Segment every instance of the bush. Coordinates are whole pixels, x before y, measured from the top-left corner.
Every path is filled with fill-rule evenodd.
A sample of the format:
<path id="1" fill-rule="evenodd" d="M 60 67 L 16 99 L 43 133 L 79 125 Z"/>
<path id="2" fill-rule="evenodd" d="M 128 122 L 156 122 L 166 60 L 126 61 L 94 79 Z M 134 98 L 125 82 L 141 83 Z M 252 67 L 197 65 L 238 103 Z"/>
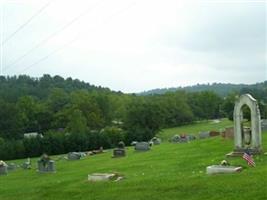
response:
<path id="1" fill-rule="evenodd" d="M 112 148 L 116 147 L 119 142 L 124 140 L 125 139 L 125 135 L 122 129 L 121 128 L 113 127 L 108 127 L 99 132 L 100 139 L 102 142 L 104 148 Z"/>

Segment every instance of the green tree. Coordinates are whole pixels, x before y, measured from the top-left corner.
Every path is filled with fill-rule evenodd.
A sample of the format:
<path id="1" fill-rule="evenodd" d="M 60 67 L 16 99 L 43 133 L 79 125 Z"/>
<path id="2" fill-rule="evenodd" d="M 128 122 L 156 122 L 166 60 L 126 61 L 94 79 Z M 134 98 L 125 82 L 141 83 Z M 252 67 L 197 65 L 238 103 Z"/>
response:
<path id="1" fill-rule="evenodd" d="M 57 88 L 53 88 L 50 93 L 47 100 L 47 104 L 50 110 L 54 113 L 56 113 L 63 109 L 69 102 L 70 100 L 68 95 L 63 89 Z"/>
<path id="2" fill-rule="evenodd" d="M 101 109 L 100 109 L 98 104 L 95 98 L 86 91 L 82 90 L 74 92 L 71 95 L 71 101 L 72 107 L 73 109 L 77 109 L 81 111 L 83 115 L 86 119 L 87 125 L 90 129 L 98 129 L 103 128 L 105 124 L 105 120 L 102 115 L 101 113 Z"/>
<path id="3" fill-rule="evenodd" d="M 162 126 L 164 121 L 163 118 L 161 108 L 158 104 L 152 102 L 146 101 L 135 100 L 129 105 L 128 106 L 125 120 L 124 121 L 124 127 L 127 133 L 127 141 L 130 142 L 133 140 L 143 141 L 147 141 L 149 140 L 156 135 L 157 132 L 159 132 Z"/>
<path id="4" fill-rule="evenodd" d="M 82 133 L 86 133 L 88 130 L 86 119 L 83 115 L 83 114 L 80 110 L 76 109 L 74 109 L 69 117 L 69 122 L 67 126 L 67 131 L 74 134 Z"/>
<path id="5" fill-rule="evenodd" d="M 205 91 L 203 92 L 189 93 L 188 96 L 188 103 L 190 106 L 193 112 L 195 117 L 198 119 L 209 119 L 218 118 L 222 116 L 221 109 L 222 100 L 215 92 L 209 91 Z"/>
<path id="6" fill-rule="evenodd" d="M 21 119 L 23 124 L 24 130 L 24 132 L 30 132 L 37 131 L 38 129 L 38 122 L 36 118 L 36 115 L 38 111 L 38 104 L 35 99 L 31 96 L 22 96 L 24 97 L 20 97 L 16 105 Z"/>
<path id="7" fill-rule="evenodd" d="M 192 122 L 194 117 L 191 109 L 187 102 L 187 98 L 186 93 L 182 92 L 178 91 L 180 92 L 171 93 L 167 93 L 163 96 L 159 97 L 160 106 L 162 107 L 164 116 L 165 126 L 168 127 L 178 126 L 184 124 Z"/>
<path id="8" fill-rule="evenodd" d="M 23 132 L 23 125 L 22 120 L 19 115 L 19 113 L 14 103 L 8 103 L 0 99 L 0 137 L 6 138 L 10 138 L 16 139 L 21 137 Z"/>
<path id="9" fill-rule="evenodd" d="M 233 120 L 233 114 L 234 110 L 235 102 L 238 97 L 238 94 L 236 93 L 232 93 L 230 94 L 226 97 L 224 99 L 222 105 L 222 110 L 228 118 L 229 120 Z"/>

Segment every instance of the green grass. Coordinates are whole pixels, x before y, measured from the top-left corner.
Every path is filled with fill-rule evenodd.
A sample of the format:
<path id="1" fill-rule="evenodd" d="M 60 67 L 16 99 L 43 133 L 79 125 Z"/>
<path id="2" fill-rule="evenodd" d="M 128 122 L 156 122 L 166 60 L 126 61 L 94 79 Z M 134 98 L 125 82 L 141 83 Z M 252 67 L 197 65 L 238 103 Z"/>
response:
<path id="1" fill-rule="evenodd" d="M 211 121 L 204 121 L 196 122 L 193 126 L 192 124 L 179 127 L 171 128 L 162 130 L 159 135 L 159 137 L 166 141 L 168 141 L 173 135 L 178 134 L 186 133 L 187 134 L 198 135 L 199 132 L 206 131 L 219 131 L 224 129 L 224 128 L 233 126 L 233 122 L 226 119 L 222 119 L 219 123 L 214 123 Z"/>
<path id="2" fill-rule="evenodd" d="M 180 199 L 185 200 L 190 199 L 239 200 L 263 200 L 267 199 L 267 155 L 255 156 L 257 167 L 253 168 L 247 166 L 244 160 L 240 158 L 232 158 L 229 160 L 231 164 L 244 166 L 244 170 L 238 174 L 216 175 L 210 176 L 205 174 L 206 166 L 218 163 L 225 158 L 225 154 L 230 152 L 233 148 L 233 141 L 222 139 L 220 136 L 207 139 L 198 140 L 185 144 L 173 144 L 166 142 L 160 145 L 152 147 L 152 150 L 144 153 L 134 151 L 132 147 L 128 148 L 126 157 L 122 158 L 111 158 L 112 154 L 111 150 L 106 153 L 90 157 L 77 161 L 58 160 L 56 163 L 57 172 L 53 174 L 40 174 L 36 172 L 36 169 L 28 170 L 19 169 L 10 173 L 6 176 L 0 176 L 0 200 L 31 200 L 35 199 L 42 200 L 81 199 L 92 200 L 159 200 Z M 173 134 L 184 133 L 197 133 L 203 130 L 214 130 L 231 125 L 231 122 L 225 120 L 218 124 L 202 123 L 164 130 L 160 135 L 166 139 Z M 126 178 L 119 182 L 106 182 L 92 183 L 87 181 L 87 175 L 96 172 L 117 172 L 123 174 Z M 263 133 L 263 145 L 267 150 L 267 133 Z M 16 162 L 21 164 L 22 160 L 16 160 Z M 33 163 L 36 163 L 36 159 L 32 159 Z"/>

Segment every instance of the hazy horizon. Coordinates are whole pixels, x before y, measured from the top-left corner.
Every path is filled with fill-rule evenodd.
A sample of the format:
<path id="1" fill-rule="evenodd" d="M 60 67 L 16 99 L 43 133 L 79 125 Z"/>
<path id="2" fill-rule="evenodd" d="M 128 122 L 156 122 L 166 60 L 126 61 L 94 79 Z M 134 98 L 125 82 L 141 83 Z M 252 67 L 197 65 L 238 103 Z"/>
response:
<path id="1" fill-rule="evenodd" d="M 267 14 L 266 10 L 267 2 L 263 1 L 233 0 L 219 0 L 215 1 L 203 0 L 190 1 L 186 0 L 161 0 L 157 1 L 147 0 L 142 1 L 124 0 L 115 0 L 111 2 L 106 0 L 84 0 L 70 1 L 56 0 L 52 1 L 44 0 L 35 1 L 31 0 L 0 0 L 1 12 L 0 30 L 3 35 L 0 42 L 2 58 L 2 74 L 6 76 L 25 74 L 38 78 L 44 74 L 59 75 L 65 78 L 70 77 L 84 81 L 97 86 L 107 87 L 115 91 L 121 91 L 127 93 L 137 93 L 159 88 L 181 87 L 202 84 L 214 83 L 251 84 L 267 80 L 266 28 Z"/>
<path id="2" fill-rule="evenodd" d="M 60 76 L 65 79 L 70 78 L 74 79 L 72 80 L 78 79 L 80 81 L 84 81 L 86 83 L 90 83 L 88 84 L 93 85 L 97 87 L 101 87 L 110 89 L 112 91 L 118 92 L 122 92 L 126 94 L 132 94 L 136 93 L 136 94 L 153 90 L 160 89 L 165 89 L 178 88 L 182 87 L 180 88 L 195 86 L 199 84 L 199 85 L 203 85 L 224 84 L 242 85 L 252 85 L 265 82 L 267 79 L 262 81 L 251 83 L 240 83 L 222 82 L 215 82 L 197 83 L 189 85 L 180 85 L 168 87 L 152 88 L 146 89 L 148 90 L 144 90 L 133 92 L 124 92 L 120 90 L 116 90 L 107 85 L 98 85 L 92 82 L 83 80 L 76 77 L 66 77 Z M 35 78 L 38 79 L 42 77 L 43 76 L 37 77 L 30 76 L 31 78 Z M 54 76 L 59 76 L 61 75 L 55 74 L 54 75 L 48 74 L 53 77 Z M 24 74 L 19 74 L 21 75 L 25 75 L 29 76 L 30 75 Z M 44 73 L 43 75 L 45 75 Z"/>

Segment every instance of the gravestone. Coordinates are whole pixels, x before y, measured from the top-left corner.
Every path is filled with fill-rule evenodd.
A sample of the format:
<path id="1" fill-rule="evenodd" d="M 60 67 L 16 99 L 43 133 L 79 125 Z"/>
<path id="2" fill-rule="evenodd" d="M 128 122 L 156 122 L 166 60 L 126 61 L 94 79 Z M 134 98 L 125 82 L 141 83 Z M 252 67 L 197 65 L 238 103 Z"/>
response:
<path id="1" fill-rule="evenodd" d="M 260 154 L 262 151 L 262 146 L 261 125 L 260 121 L 261 123 L 260 111 L 257 102 L 257 100 L 253 98 L 250 94 L 245 94 L 240 96 L 240 98 L 236 100 L 235 104 L 233 117 L 234 121 L 234 142 L 235 144 L 234 151 L 226 155 L 229 156 L 239 156 L 243 155 L 245 151 L 249 150 L 251 154 Z M 244 105 L 248 105 L 246 106 L 250 109 L 251 115 L 251 129 L 249 130 L 248 128 L 244 128 L 242 123 L 243 117 L 243 111 L 242 109 Z"/>
<path id="2" fill-rule="evenodd" d="M 187 135 L 187 140 L 190 141 L 197 139 L 196 138 L 196 136 L 192 135 Z"/>
<path id="3" fill-rule="evenodd" d="M 171 138 L 171 142 L 176 143 L 180 142 L 180 136 L 179 135 L 175 135 Z"/>
<path id="4" fill-rule="evenodd" d="M 200 132 L 199 135 L 200 140 L 201 139 L 205 139 L 210 137 L 210 135 L 209 131 L 204 131 L 206 132 Z"/>
<path id="5" fill-rule="evenodd" d="M 55 166 L 55 162 L 48 157 L 48 155 L 44 154 L 43 154 L 41 158 L 37 161 L 38 169 L 39 172 L 54 172 L 56 171 Z"/>
<path id="6" fill-rule="evenodd" d="M 39 159 L 38 164 L 38 171 L 41 172 L 55 172 L 55 164 L 53 160 L 50 160 L 45 164 L 41 161 Z"/>
<path id="7" fill-rule="evenodd" d="M 132 141 L 131 144 L 131 146 L 135 146 L 138 142 L 136 141 Z"/>
<path id="8" fill-rule="evenodd" d="M 229 166 L 215 165 L 211 165 L 213 166 L 208 166 L 206 169 L 206 173 L 209 174 L 224 174 L 235 173 L 239 173 L 242 169 L 242 167 L 233 166 Z"/>
<path id="9" fill-rule="evenodd" d="M 0 175 L 7 175 L 8 173 L 8 166 L 4 161 L 0 161 Z"/>
<path id="10" fill-rule="evenodd" d="M 135 146 L 135 150 L 138 151 L 146 151 L 150 150 L 150 146 L 148 142 L 138 142 Z"/>
<path id="11" fill-rule="evenodd" d="M 158 145 L 161 144 L 161 139 L 156 137 L 154 137 L 151 139 L 151 143 L 152 141 L 154 145 Z"/>
<path id="12" fill-rule="evenodd" d="M 31 169 L 31 162 L 30 158 L 27 158 L 27 161 L 22 164 L 21 167 L 21 168 L 26 169 Z"/>
<path id="13" fill-rule="evenodd" d="M 220 132 L 216 131 L 210 131 L 209 133 L 211 138 L 212 137 L 219 136 L 220 134 Z"/>
<path id="14" fill-rule="evenodd" d="M 234 128 L 232 127 L 227 127 L 226 129 L 225 127 L 225 131 L 222 133 L 222 137 L 224 137 L 226 139 L 233 139 L 234 137 Z"/>
<path id="15" fill-rule="evenodd" d="M 88 181 L 96 182 L 101 181 L 108 181 L 113 179 L 116 175 L 117 174 L 111 173 L 112 174 L 108 173 L 94 173 L 90 175 L 88 175 Z"/>
<path id="16" fill-rule="evenodd" d="M 117 148 L 113 150 L 113 157 L 115 158 L 119 157 L 123 157 L 126 156 L 126 152 L 125 149 L 124 149 Z"/>
<path id="17" fill-rule="evenodd" d="M 81 158 L 82 157 L 80 153 L 76 152 L 69 152 L 68 155 L 68 160 L 80 160 Z"/>
<path id="18" fill-rule="evenodd" d="M 85 152 L 79 152 L 82 159 L 83 158 L 87 156 L 87 153 Z"/>
<path id="19" fill-rule="evenodd" d="M 126 153 L 125 146 L 124 142 L 121 141 L 118 143 L 118 147 L 113 150 L 113 158 L 122 157 L 126 156 Z"/>
<path id="20" fill-rule="evenodd" d="M 105 151 L 104 151 L 102 146 L 100 146 L 98 150 L 93 150 L 92 153 L 94 154 L 98 154 L 105 153 Z"/>

